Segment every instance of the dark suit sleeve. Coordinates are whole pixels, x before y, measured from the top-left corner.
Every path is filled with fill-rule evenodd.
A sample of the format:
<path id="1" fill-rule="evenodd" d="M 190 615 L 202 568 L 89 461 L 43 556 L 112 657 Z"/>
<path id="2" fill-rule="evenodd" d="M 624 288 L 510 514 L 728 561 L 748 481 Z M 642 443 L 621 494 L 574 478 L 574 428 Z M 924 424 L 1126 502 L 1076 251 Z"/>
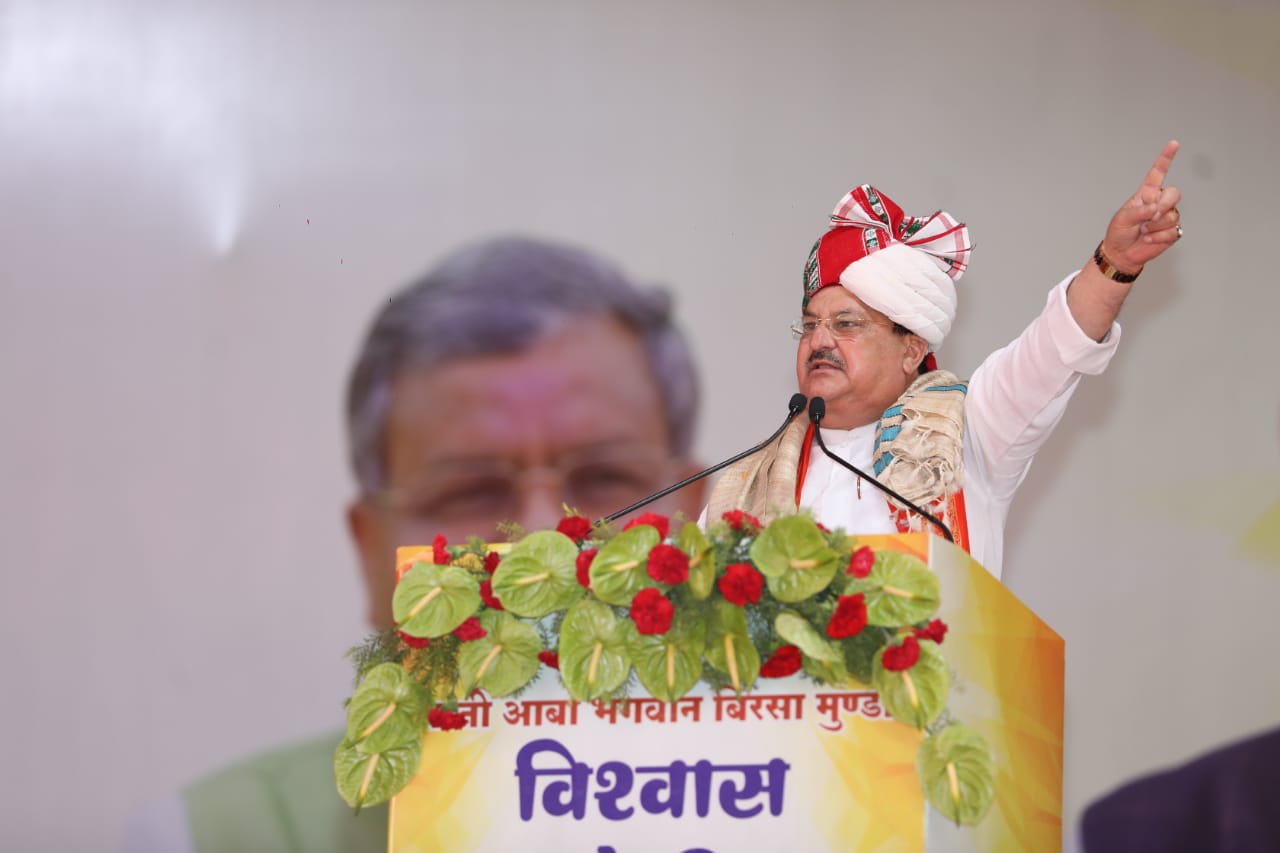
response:
<path id="1" fill-rule="evenodd" d="M 1082 819 L 1081 836 L 1084 853 L 1128 853 L 1190 851 L 1197 853 L 1260 853 L 1280 850 L 1280 728 L 1211 752 L 1185 765 L 1130 782 L 1089 805 Z"/>

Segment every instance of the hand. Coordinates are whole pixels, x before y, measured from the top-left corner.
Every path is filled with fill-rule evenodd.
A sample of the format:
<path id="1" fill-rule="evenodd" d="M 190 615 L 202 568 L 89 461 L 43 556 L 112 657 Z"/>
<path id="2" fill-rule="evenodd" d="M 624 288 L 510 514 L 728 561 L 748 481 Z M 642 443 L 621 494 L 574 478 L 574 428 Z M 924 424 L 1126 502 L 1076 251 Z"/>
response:
<path id="1" fill-rule="evenodd" d="M 1103 253 L 1120 272 L 1136 273 L 1147 263 L 1161 254 L 1182 236 L 1177 205 L 1182 195 L 1176 187 L 1164 186 L 1164 181 L 1179 146 L 1178 141 L 1169 141 L 1147 174 L 1137 192 L 1125 202 L 1109 223 L 1103 242 Z"/>

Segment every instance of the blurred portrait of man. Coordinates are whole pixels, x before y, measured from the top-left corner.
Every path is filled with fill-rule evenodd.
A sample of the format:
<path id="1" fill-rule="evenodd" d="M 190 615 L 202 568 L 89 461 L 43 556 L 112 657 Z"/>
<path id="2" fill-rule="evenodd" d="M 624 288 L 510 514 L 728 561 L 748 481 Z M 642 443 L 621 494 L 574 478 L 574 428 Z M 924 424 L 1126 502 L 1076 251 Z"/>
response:
<path id="1" fill-rule="evenodd" d="M 374 318 L 350 374 L 346 408 L 350 458 L 358 491 L 346 514 L 368 594 L 368 619 L 375 629 L 390 627 L 396 546 L 430 543 L 437 534 L 456 542 L 473 536 L 499 542 L 505 523 L 530 531 L 554 527 L 567 506 L 593 519 L 610 514 L 696 471 L 691 452 L 700 389 L 689 347 L 673 323 L 670 299 L 663 290 L 637 287 L 613 264 L 581 249 L 534 239 L 506 237 L 485 240 L 455 251 L 431 271 L 396 294 Z M 340 731 L 243 760 L 136 814 L 123 846 L 126 851 L 309 851 L 361 851 L 386 849 L 386 807 L 371 808 L 354 817 L 334 788 L 332 762 Z M 695 517 L 704 497 L 700 483 L 662 499 L 649 510 Z"/>

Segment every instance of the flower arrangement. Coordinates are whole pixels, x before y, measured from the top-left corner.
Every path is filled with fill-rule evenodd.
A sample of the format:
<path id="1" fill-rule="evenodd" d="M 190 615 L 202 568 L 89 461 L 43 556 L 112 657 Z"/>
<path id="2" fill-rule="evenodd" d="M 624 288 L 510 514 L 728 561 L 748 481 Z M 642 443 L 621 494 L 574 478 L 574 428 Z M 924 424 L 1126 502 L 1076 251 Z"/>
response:
<path id="1" fill-rule="evenodd" d="M 543 667 L 557 671 L 565 689 L 577 701 L 624 699 L 636 680 L 653 697 L 674 703 L 701 681 L 716 690 L 750 691 L 759 680 L 801 673 L 823 685 L 843 685 L 851 679 L 874 686 L 891 716 L 926 733 L 917 755 L 917 772 L 928 802 L 956 824 L 976 824 L 994 800 L 994 765 L 988 746 L 977 732 L 953 721 L 945 709 L 951 676 L 940 650 L 948 628 L 937 616 L 939 581 L 926 564 L 912 555 L 862 546 L 841 531 L 828 531 L 805 513 L 778 518 L 766 527 L 747 513 L 733 510 L 704 529 L 686 521 L 673 533 L 671 519 L 650 513 L 635 518 L 619 533 L 569 513 L 554 530 L 530 533 L 501 555 L 477 539 L 453 547 L 437 536 L 428 560 L 402 567 L 392 606 L 397 628 L 374 636 L 353 651 L 359 684 L 349 702 L 347 732 L 334 757 L 338 791 L 355 809 L 393 797 L 416 774 L 424 729 L 458 729 L 466 724 L 457 702 L 480 688 L 494 698 L 516 694 L 535 680 Z"/>

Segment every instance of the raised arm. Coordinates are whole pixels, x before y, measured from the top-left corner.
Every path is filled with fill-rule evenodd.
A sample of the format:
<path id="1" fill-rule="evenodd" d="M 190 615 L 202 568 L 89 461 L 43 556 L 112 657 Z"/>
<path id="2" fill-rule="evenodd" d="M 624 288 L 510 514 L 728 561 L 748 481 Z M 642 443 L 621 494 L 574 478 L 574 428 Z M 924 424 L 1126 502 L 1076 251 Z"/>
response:
<path id="1" fill-rule="evenodd" d="M 1179 145 L 1171 140 L 1165 146 L 1134 195 L 1129 198 L 1111 219 L 1099 248 L 1103 261 L 1118 278 L 1109 277 L 1095 258 L 1090 258 L 1067 290 L 1067 303 L 1073 317 L 1086 335 L 1099 342 L 1106 335 L 1133 286 L 1133 280 L 1147 263 L 1160 255 L 1183 235 L 1177 206 L 1181 193 L 1176 187 L 1163 185 Z"/>

